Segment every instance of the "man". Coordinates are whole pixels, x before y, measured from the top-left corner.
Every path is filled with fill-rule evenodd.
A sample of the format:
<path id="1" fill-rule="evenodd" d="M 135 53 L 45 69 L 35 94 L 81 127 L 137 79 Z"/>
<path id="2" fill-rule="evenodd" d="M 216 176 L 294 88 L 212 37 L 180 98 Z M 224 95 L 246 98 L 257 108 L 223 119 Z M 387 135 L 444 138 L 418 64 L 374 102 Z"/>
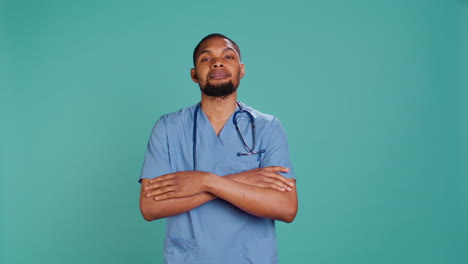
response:
<path id="1" fill-rule="evenodd" d="M 193 52 L 194 67 L 190 72 L 192 80 L 199 85 L 201 92 L 201 103 L 163 116 L 156 122 L 150 138 L 140 179 L 141 184 L 140 207 L 143 217 L 148 221 L 167 217 L 164 255 L 166 263 L 204 263 L 208 264 L 235 263 L 277 263 L 276 242 L 274 219 L 290 223 L 295 219 L 298 205 L 294 176 L 290 163 L 286 136 L 277 118 L 262 113 L 236 100 L 238 87 L 245 70 L 237 44 L 226 36 L 219 34 L 211 34 L 202 39 Z"/>

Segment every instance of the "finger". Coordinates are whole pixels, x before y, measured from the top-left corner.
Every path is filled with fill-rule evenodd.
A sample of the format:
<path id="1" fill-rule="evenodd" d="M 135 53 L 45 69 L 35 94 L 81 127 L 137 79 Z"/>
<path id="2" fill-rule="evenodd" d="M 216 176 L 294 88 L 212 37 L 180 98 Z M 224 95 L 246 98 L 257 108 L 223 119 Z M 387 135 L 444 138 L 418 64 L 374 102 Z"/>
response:
<path id="1" fill-rule="evenodd" d="M 263 170 L 262 175 L 265 176 L 277 179 L 285 183 L 286 184 L 290 185 L 291 181 L 292 182 L 290 178 L 284 177 L 281 173 L 277 172 L 269 171 L 264 171 Z"/>
<path id="2" fill-rule="evenodd" d="M 154 196 L 154 200 L 159 201 L 165 200 L 173 198 L 177 198 L 177 196 L 176 192 L 167 192 L 169 193 L 162 194 L 155 197 Z"/>
<path id="3" fill-rule="evenodd" d="M 174 186 L 165 186 L 167 187 L 162 187 L 152 191 L 146 193 L 146 197 L 152 197 L 161 195 L 167 193 L 176 191 Z"/>
<path id="4" fill-rule="evenodd" d="M 268 169 L 270 171 L 281 172 L 285 172 L 285 173 L 290 171 L 290 169 L 285 167 L 279 166 L 268 166 L 270 167 L 266 167 L 263 169 Z"/>
<path id="5" fill-rule="evenodd" d="M 277 185 L 276 183 L 268 181 L 260 180 L 253 185 L 257 187 L 258 187 L 271 189 L 283 192 L 283 191 L 287 190 L 281 185 Z"/>
<path id="6" fill-rule="evenodd" d="M 281 184 L 277 184 L 277 182 L 264 182 L 257 185 L 257 186 L 265 188 L 267 188 L 275 190 L 282 192 L 283 192 L 287 191 L 287 187 Z"/>
<path id="7" fill-rule="evenodd" d="M 153 184 L 146 186 L 144 190 L 147 191 L 153 190 L 166 186 L 174 185 L 175 184 L 175 180 L 171 179 L 170 180 L 166 180 L 157 182 Z"/>
<path id="8" fill-rule="evenodd" d="M 275 172 L 266 172 L 262 175 L 269 177 L 274 178 L 282 182 L 290 187 L 294 187 L 295 183 L 294 180 L 289 178 L 285 177 L 279 173 Z"/>
<path id="9" fill-rule="evenodd" d="M 268 182 L 270 186 L 268 187 L 275 189 L 277 189 L 281 191 L 291 191 L 292 189 L 288 184 L 282 181 L 277 179 L 278 178 L 270 177 L 265 177 L 263 180 L 266 182 Z"/>
<path id="10" fill-rule="evenodd" d="M 286 184 L 290 187 L 293 188 L 295 186 L 295 182 L 294 179 L 289 178 L 285 177 L 282 175 L 278 173 L 276 173 L 275 177 L 276 179 L 281 181 Z"/>
<path id="11" fill-rule="evenodd" d="M 168 179 L 172 179 L 176 176 L 173 174 L 168 174 L 164 175 L 154 178 L 149 181 L 150 184 L 155 183 L 161 181 L 170 180 Z"/>

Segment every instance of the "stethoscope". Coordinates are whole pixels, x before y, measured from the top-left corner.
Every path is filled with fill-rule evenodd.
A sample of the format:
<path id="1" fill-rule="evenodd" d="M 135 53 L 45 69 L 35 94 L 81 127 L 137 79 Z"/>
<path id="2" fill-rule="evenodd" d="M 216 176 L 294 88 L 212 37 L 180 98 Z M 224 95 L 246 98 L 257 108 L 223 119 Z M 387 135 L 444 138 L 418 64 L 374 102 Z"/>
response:
<path id="1" fill-rule="evenodd" d="M 260 154 L 266 152 L 266 150 L 262 149 L 258 151 L 254 151 L 255 145 L 255 131 L 254 118 L 251 112 L 242 108 L 241 104 L 238 102 L 236 102 L 239 108 L 239 110 L 234 113 L 233 118 L 233 123 L 240 139 L 243 145 L 247 152 L 245 153 L 238 152 L 236 156 L 245 156 L 255 154 Z M 251 126 L 252 136 L 252 140 L 253 142 L 252 147 L 249 147 L 245 141 L 238 127 L 237 115 L 244 113 L 249 117 L 249 121 Z M 201 103 L 198 103 L 195 110 L 194 114 L 193 133 L 193 169 L 196 170 L 196 160 L 197 126 L 197 118 Z"/>

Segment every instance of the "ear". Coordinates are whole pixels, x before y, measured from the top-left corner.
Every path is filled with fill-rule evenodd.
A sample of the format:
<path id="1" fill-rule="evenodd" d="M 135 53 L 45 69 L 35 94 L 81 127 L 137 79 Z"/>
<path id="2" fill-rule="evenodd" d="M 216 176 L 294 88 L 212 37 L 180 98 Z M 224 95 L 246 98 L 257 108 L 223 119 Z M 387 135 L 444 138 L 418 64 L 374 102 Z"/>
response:
<path id="1" fill-rule="evenodd" d="M 240 78 L 243 78 L 245 74 L 245 66 L 242 62 L 241 64 L 240 67 L 241 65 L 240 72 Z"/>
<path id="2" fill-rule="evenodd" d="M 191 78 L 195 83 L 199 83 L 198 76 L 196 72 L 195 68 L 192 68 L 190 71 Z"/>

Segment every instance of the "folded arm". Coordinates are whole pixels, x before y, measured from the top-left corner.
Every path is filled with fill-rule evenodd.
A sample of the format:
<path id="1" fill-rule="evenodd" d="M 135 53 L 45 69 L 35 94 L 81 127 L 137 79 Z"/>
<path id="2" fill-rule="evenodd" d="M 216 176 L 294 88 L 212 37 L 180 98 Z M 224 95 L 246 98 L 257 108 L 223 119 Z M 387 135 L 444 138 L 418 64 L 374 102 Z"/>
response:
<path id="1" fill-rule="evenodd" d="M 206 188 L 208 192 L 213 194 L 220 198 L 229 202 L 248 213 L 260 217 L 269 218 L 286 222 L 292 222 L 296 216 L 297 210 L 297 199 L 296 188 L 293 186 L 289 192 L 279 192 L 273 189 L 258 187 L 237 182 L 227 178 L 212 176 L 207 176 Z"/>
<path id="2" fill-rule="evenodd" d="M 293 220 L 297 212 L 297 195 L 293 180 L 284 177 L 278 172 L 286 172 L 290 170 L 283 167 L 272 166 L 247 171 L 222 177 L 211 173 L 194 171 L 179 172 L 158 177 L 152 180 L 143 179 L 141 184 L 140 207 L 143 217 L 148 221 L 171 216 L 186 212 L 218 197 L 227 201 L 247 212 L 254 215 L 289 222 Z"/>
<path id="3" fill-rule="evenodd" d="M 151 185 L 149 184 L 150 179 L 142 179 L 141 185 L 142 187 L 140 195 L 140 209 L 143 216 L 145 220 L 150 221 L 163 218 L 177 215 L 191 210 L 199 206 L 216 198 L 216 196 L 206 192 L 191 196 L 170 199 L 158 201 L 154 200 L 154 196 L 147 195 L 148 191 L 144 190 L 145 186 Z"/>

